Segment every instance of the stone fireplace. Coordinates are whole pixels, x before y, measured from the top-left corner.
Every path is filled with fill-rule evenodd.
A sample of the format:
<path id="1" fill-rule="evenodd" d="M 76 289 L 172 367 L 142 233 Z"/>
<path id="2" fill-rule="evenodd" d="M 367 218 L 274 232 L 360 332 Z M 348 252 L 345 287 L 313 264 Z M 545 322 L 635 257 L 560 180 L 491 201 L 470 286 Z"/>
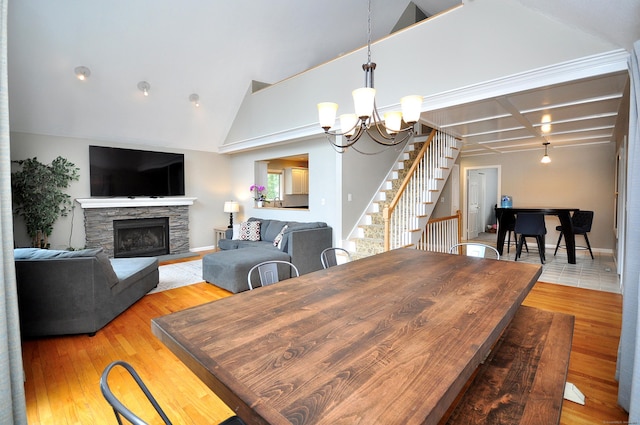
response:
<path id="1" fill-rule="evenodd" d="M 189 207 L 196 198 L 154 198 L 114 199 L 90 198 L 77 200 L 81 205 L 84 211 L 85 235 L 85 246 L 89 248 L 102 247 L 105 253 L 111 257 L 153 256 L 167 254 L 180 254 L 189 252 Z M 120 246 L 116 243 L 116 237 L 121 237 Z"/>

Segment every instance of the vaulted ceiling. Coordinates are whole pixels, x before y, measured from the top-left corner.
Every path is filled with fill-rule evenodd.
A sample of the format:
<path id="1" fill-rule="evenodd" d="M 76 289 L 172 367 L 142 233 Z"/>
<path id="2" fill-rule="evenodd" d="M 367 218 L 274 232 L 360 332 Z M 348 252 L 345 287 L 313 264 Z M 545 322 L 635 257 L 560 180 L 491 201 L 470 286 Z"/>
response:
<path id="1" fill-rule="evenodd" d="M 154 146 L 216 151 L 224 139 L 239 106 L 252 81 L 275 83 L 366 44 L 367 0 L 325 0 L 318 2 L 294 0 L 188 0 L 178 3 L 171 0 L 117 0 L 108 2 L 69 0 L 14 0 L 9 6 L 9 86 L 11 131 Z M 504 152 L 538 147 L 545 139 L 556 145 L 609 141 L 626 78 L 625 72 L 494 98 L 423 113 L 423 119 L 465 139 L 465 154 Z M 607 0 L 517 0 L 529 7 L 629 51 L 633 42 L 640 38 L 640 1 L 620 0 L 614 6 Z M 390 33 L 409 4 L 408 0 L 372 0 L 372 33 L 374 41 Z M 461 3 L 457 0 L 413 0 L 429 16 Z M 89 80 L 77 81 L 73 69 L 81 65 L 92 69 Z M 539 131 L 543 115 L 551 114 L 551 132 L 543 134 Z M 149 97 L 145 97 L 137 87 L 140 81 L 150 82 Z M 188 99 L 193 92 L 201 97 L 198 109 Z"/>

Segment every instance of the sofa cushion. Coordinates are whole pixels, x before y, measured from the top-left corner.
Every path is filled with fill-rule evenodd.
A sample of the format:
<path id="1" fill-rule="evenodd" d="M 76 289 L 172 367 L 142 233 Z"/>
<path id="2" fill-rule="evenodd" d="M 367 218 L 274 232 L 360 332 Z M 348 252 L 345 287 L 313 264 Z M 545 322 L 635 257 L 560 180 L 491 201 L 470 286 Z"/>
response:
<path id="1" fill-rule="evenodd" d="M 270 242 L 274 242 L 276 237 L 281 233 L 283 228 L 287 225 L 287 223 L 279 220 L 268 220 L 263 222 L 262 226 L 267 228 L 262 232 L 262 240 L 268 241 Z"/>
<path id="2" fill-rule="evenodd" d="M 288 228 L 288 225 L 284 225 L 278 234 L 273 240 L 273 245 L 276 247 L 281 248 L 283 237 L 285 232 Z"/>
<path id="3" fill-rule="evenodd" d="M 101 268 L 105 276 L 109 286 L 111 288 L 116 285 L 120 281 L 116 273 L 113 269 L 111 262 L 108 256 L 103 252 L 99 252 L 96 257 Z"/>
<path id="4" fill-rule="evenodd" d="M 240 238 L 240 224 L 233 224 L 232 229 L 232 235 L 230 239 L 237 240 L 241 239 Z"/>
<path id="5" fill-rule="evenodd" d="M 261 221 L 251 221 L 249 222 L 245 222 L 241 223 L 240 228 L 240 240 L 251 241 L 261 241 L 260 232 Z"/>
<path id="6" fill-rule="evenodd" d="M 120 258 L 110 259 L 113 269 L 119 280 L 117 292 L 119 292 L 125 289 L 132 284 L 138 281 L 148 274 L 153 272 L 158 269 L 158 260 L 154 257 L 136 257 L 134 258 Z"/>
<path id="7" fill-rule="evenodd" d="M 95 257 L 99 253 L 103 251 L 103 248 L 96 248 L 73 251 L 61 250 L 54 250 L 35 248 L 18 248 L 14 250 L 14 258 L 18 260 L 31 259 L 39 259 L 64 258 L 89 257 Z"/>

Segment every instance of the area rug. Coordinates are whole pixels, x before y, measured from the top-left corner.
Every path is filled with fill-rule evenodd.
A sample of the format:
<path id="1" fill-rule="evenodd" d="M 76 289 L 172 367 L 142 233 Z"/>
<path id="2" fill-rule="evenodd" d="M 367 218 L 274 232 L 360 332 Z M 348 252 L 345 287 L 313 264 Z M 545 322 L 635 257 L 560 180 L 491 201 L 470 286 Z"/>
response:
<path id="1" fill-rule="evenodd" d="M 202 259 L 192 261 L 182 262 L 159 266 L 159 282 L 158 286 L 148 293 L 155 293 L 197 283 L 204 281 L 202 277 Z"/>

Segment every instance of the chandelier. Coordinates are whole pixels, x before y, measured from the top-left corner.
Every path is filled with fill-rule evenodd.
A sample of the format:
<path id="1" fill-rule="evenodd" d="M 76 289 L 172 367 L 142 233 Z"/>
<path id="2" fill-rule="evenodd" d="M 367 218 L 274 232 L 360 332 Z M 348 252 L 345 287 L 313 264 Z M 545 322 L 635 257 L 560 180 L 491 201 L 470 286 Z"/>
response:
<path id="1" fill-rule="evenodd" d="M 408 140 L 414 133 L 414 125 L 419 119 L 423 100 L 422 96 L 412 95 L 401 98 L 401 111 L 385 112 L 382 120 L 375 104 L 374 72 L 376 65 L 371 59 L 371 0 L 368 1 L 367 63 L 361 65 L 365 73 L 365 86 L 357 89 L 352 92 L 355 113 L 339 115 L 340 131 L 330 129 L 335 125 L 338 104 L 331 102 L 322 102 L 317 105 L 320 124 L 329 141 L 337 152 L 343 153 L 350 147 L 361 153 L 354 145 L 365 133 L 375 142 L 386 147 L 396 146 Z"/>

